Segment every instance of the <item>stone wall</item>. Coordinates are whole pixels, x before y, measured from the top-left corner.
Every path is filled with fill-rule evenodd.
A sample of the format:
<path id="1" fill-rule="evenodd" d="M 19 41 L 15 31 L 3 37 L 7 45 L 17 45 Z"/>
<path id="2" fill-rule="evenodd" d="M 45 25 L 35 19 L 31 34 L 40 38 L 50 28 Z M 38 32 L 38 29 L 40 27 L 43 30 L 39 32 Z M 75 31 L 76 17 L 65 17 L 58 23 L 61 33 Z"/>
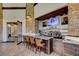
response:
<path id="1" fill-rule="evenodd" d="M 2 9 L 2 4 L 0 2 L 0 19 L 4 18 L 3 17 L 2 12 L 3 14 Z"/>
<path id="2" fill-rule="evenodd" d="M 75 36 L 79 36 L 79 3 L 72 3 L 74 4 L 71 3 L 69 4 L 68 5 L 68 12 L 69 24 L 69 35 Z"/>
<path id="3" fill-rule="evenodd" d="M 36 25 L 35 27 L 36 23 L 35 25 L 36 22 L 34 18 L 34 6 L 33 5 L 35 4 L 31 3 L 27 3 L 26 6 L 26 33 L 32 32 L 30 33 L 36 33 Z"/>
<path id="4" fill-rule="evenodd" d="M 2 40 L 3 33 L 2 35 L 3 31 L 3 13 L 2 8 L 2 4 L 0 2 L 0 43 Z"/>

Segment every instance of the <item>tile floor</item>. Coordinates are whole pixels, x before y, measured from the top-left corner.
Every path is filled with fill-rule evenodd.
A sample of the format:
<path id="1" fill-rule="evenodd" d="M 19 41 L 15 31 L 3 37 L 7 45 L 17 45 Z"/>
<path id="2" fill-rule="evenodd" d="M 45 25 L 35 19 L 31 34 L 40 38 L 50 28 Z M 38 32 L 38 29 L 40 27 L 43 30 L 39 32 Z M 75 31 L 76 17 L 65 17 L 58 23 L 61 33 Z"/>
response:
<path id="1" fill-rule="evenodd" d="M 31 50 L 27 48 L 26 47 L 23 43 L 19 45 L 18 45 L 15 43 L 0 43 L 0 56 L 39 56 L 39 53 L 36 53 Z M 53 52 L 49 55 L 42 52 L 41 51 L 40 56 L 60 56 L 54 52 Z"/>

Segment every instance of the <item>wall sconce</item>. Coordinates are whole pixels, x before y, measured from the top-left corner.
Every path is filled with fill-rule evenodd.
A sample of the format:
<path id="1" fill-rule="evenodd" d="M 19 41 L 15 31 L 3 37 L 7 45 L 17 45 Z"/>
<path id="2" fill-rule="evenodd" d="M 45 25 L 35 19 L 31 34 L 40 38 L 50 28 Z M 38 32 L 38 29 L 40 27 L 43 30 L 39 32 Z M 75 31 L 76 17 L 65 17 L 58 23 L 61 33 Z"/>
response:
<path id="1" fill-rule="evenodd" d="M 31 19 L 32 18 L 31 15 L 27 15 L 26 18 L 27 19 Z"/>

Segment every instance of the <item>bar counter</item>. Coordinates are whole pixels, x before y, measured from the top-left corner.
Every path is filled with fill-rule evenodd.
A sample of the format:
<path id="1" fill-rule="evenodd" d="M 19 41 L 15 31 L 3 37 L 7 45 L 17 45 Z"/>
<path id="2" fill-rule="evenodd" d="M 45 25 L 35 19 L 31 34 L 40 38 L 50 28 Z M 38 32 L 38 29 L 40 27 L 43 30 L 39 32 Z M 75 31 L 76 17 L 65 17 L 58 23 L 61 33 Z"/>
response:
<path id="1" fill-rule="evenodd" d="M 45 42 L 46 46 L 45 49 L 46 47 L 46 53 L 49 54 L 53 51 L 53 37 L 42 36 L 35 34 L 25 34 L 22 36 L 27 36 L 35 38 L 39 38 L 43 40 Z"/>
<path id="2" fill-rule="evenodd" d="M 54 37 L 51 37 L 43 36 L 36 34 L 25 34 L 22 36 L 31 36 L 35 38 L 40 38 L 44 40 L 48 40 L 52 38 Z"/>

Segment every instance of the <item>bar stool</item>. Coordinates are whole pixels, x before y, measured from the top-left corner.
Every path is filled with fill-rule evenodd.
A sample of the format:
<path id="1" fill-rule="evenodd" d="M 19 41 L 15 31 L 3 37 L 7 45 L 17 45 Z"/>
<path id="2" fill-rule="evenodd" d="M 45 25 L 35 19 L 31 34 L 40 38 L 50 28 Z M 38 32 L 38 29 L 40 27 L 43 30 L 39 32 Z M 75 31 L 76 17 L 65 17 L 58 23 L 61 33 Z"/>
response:
<path id="1" fill-rule="evenodd" d="M 38 51 L 40 53 L 41 52 L 41 48 L 45 48 L 44 45 L 45 47 L 45 43 L 43 43 L 43 40 L 39 38 L 37 38 L 35 39 L 36 43 L 36 53 Z M 39 54 L 39 55 L 40 55 L 41 54 Z"/>
<path id="2" fill-rule="evenodd" d="M 25 47 L 26 45 L 26 36 L 23 36 L 24 42 L 23 40 Z"/>
<path id="3" fill-rule="evenodd" d="M 29 50 L 30 46 L 30 40 L 29 36 L 26 36 L 25 43 L 26 41 L 26 46 Z"/>
<path id="4" fill-rule="evenodd" d="M 32 48 L 30 49 L 34 48 L 33 49 L 34 52 L 35 42 L 35 38 L 34 37 L 30 37 L 30 43 Z"/>

